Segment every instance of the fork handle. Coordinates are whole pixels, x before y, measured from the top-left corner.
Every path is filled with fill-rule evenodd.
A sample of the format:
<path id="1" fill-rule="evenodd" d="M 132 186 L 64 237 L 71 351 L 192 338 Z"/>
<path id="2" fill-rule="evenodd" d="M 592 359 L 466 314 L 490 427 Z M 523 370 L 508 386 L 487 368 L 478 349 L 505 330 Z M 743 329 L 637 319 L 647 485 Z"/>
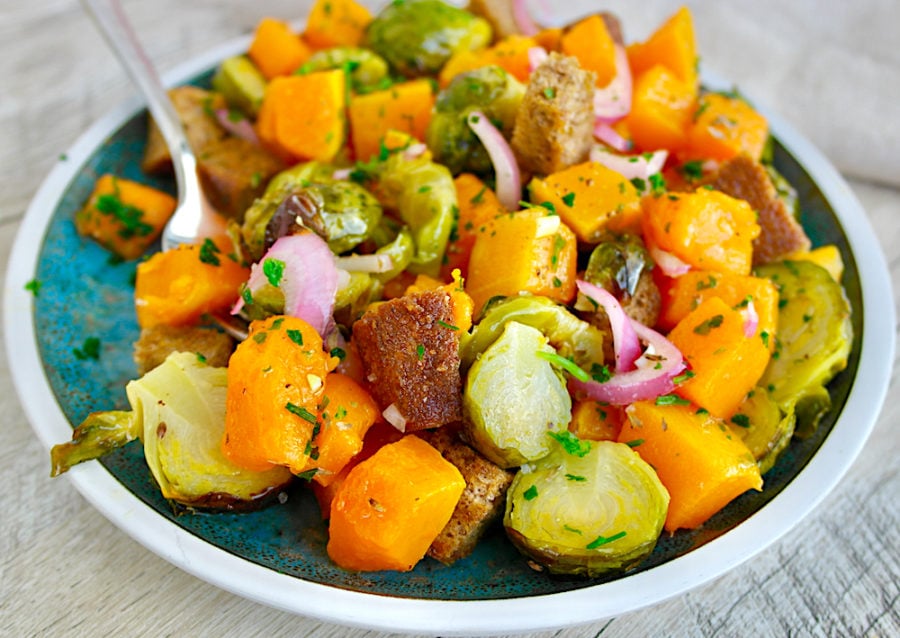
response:
<path id="1" fill-rule="evenodd" d="M 80 0 L 82 4 L 132 79 L 141 91 L 147 103 L 149 110 L 161 132 L 171 154 L 178 188 L 178 198 L 180 203 L 191 196 L 186 190 L 198 187 L 193 175 L 196 170 L 196 160 L 190 147 L 180 118 L 166 92 L 152 63 L 142 47 L 119 1 L 115 0 Z"/>

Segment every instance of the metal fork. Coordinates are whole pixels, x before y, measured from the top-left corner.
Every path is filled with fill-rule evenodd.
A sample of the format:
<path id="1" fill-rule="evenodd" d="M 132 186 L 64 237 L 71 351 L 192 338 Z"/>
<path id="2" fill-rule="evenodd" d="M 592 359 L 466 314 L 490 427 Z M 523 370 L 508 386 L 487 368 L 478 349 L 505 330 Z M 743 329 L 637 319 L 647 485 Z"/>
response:
<path id="1" fill-rule="evenodd" d="M 220 213 L 213 208 L 203 193 L 196 171 L 197 165 L 196 158 L 190 147 L 181 121 L 152 64 L 139 42 L 129 21 L 118 0 L 80 0 L 83 6 L 144 96 L 149 110 L 161 132 L 170 152 L 174 168 L 178 193 L 178 206 L 163 231 L 161 241 L 163 251 L 188 243 L 197 243 L 201 238 L 221 235 L 224 231 L 225 223 Z"/>

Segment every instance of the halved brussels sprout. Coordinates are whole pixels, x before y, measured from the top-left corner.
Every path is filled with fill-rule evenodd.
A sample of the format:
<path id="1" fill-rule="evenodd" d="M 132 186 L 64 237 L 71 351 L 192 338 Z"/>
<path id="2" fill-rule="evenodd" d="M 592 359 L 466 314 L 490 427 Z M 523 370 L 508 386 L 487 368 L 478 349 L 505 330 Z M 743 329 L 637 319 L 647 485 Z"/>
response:
<path id="1" fill-rule="evenodd" d="M 592 251 L 584 274 L 583 279 L 608 291 L 620 298 L 624 295 L 633 296 L 636 292 L 641 275 L 650 269 L 652 262 L 641 238 L 631 234 L 616 234 L 608 233 L 603 235 Z"/>
<path id="2" fill-rule="evenodd" d="M 470 336 L 465 338 L 461 348 L 461 367 L 468 368 L 500 336 L 507 322 L 513 321 L 537 328 L 548 338 L 550 344 L 564 357 L 571 357 L 578 366 L 589 371 L 595 365 L 602 365 L 604 361 L 604 337 L 602 332 L 589 323 L 578 318 L 562 306 L 545 297 L 529 295 L 521 295 L 500 300 L 490 304 L 484 315 L 478 322 Z"/>
<path id="3" fill-rule="evenodd" d="M 463 398 L 463 405 L 466 418 L 466 438 L 486 457 L 501 467 L 507 468 L 538 459 L 549 453 L 553 441 L 546 434 L 565 430 L 570 419 L 571 400 L 562 377 L 541 353 L 555 354 L 542 333 L 537 329 L 511 320 L 504 327 L 502 334 L 483 354 L 469 371 Z"/>
<path id="4" fill-rule="evenodd" d="M 465 50 L 476 50 L 491 43 L 492 29 L 487 21 L 468 12 L 439 0 L 401 0 L 390 3 L 374 18 L 367 28 L 365 45 L 387 60 L 393 69 L 405 76 L 414 77 L 436 74 L 453 54 Z"/>
<path id="5" fill-rule="evenodd" d="M 508 535 L 517 548 L 552 573 L 595 577 L 634 566 L 651 553 L 661 532 L 668 511 L 669 495 L 652 468 L 627 444 L 608 441 L 582 441 L 567 431 L 551 454 L 535 463 L 523 467 L 516 475 L 508 492 L 504 524 Z"/>
<path id="6" fill-rule="evenodd" d="M 511 137 L 517 113 L 525 93 L 525 86 L 501 68 L 496 66 L 487 66 L 458 75 L 438 94 L 434 113 L 427 129 L 425 140 L 436 161 L 447 166 L 454 175 L 464 171 L 482 174 L 489 173 L 493 166 L 483 144 L 469 127 L 468 120 L 472 112 L 481 111 L 503 132 L 507 139 Z"/>
<path id="7" fill-rule="evenodd" d="M 378 200 L 364 188 L 352 181 L 329 179 L 314 180 L 301 187 L 290 189 L 279 202 L 276 197 L 268 201 L 268 217 L 263 233 L 264 247 L 268 247 L 281 236 L 292 233 L 300 223 L 323 238 L 334 253 L 339 254 L 350 250 L 367 239 L 381 218 L 382 210 Z M 268 199 L 266 195 L 253 206 Z M 260 223 L 265 216 L 259 216 L 256 221 Z M 273 224 L 279 227 L 273 230 Z"/>
<path id="8" fill-rule="evenodd" d="M 357 47 L 333 47 L 315 52 L 299 69 L 300 74 L 324 70 L 345 68 L 349 73 L 352 86 L 355 91 L 362 92 L 381 87 L 389 78 L 389 71 L 387 62 L 380 56 L 368 49 Z"/>
<path id="9" fill-rule="evenodd" d="M 454 212 L 457 208 L 456 188 L 452 176 L 447 168 L 423 156 L 411 159 L 406 158 L 403 153 L 393 153 L 379 166 L 378 193 L 385 207 L 396 211 L 411 233 L 416 248 L 409 265 L 409 270 L 434 276 L 438 274 L 454 221 Z"/>
<path id="10" fill-rule="evenodd" d="M 56 473 L 63 472 L 76 463 L 100 456 L 139 436 L 143 442 L 145 459 L 164 497 L 187 506 L 232 509 L 246 509 L 260 504 L 264 498 L 287 485 L 293 477 L 287 468 L 278 467 L 262 472 L 244 470 L 225 458 L 220 450 L 224 430 L 226 387 L 226 369 L 207 366 L 193 353 L 173 353 L 161 364 L 140 378 L 127 384 L 126 391 L 132 412 L 116 411 L 93 415 L 75 431 L 72 442 L 55 447 L 52 453 Z M 79 436 L 81 428 L 92 433 L 87 438 Z M 109 444 L 103 446 L 104 435 Z"/>
<path id="11" fill-rule="evenodd" d="M 784 413 L 765 388 L 757 387 L 742 403 L 737 412 L 731 419 L 732 430 L 738 434 L 756 459 L 760 469 L 760 473 L 764 474 L 773 467 L 778 457 L 788 445 L 794 433 L 796 420 L 795 410 L 791 407 Z"/>
<path id="12" fill-rule="evenodd" d="M 815 407 L 821 404 L 825 385 L 840 371 L 846 367 L 853 340 L 853 330 L 850 318 L 850 306 L 842 288 L 824 268 L 810 261 L 791 260 L 759 266 L 756 270 L 756 275 L 772 279 L 779 291 L 779 305 L 776 348 L 759 384 L 767 389 L 785 413 L 797 407 L 797 432 L 812 433 L 824 411 Z"/>

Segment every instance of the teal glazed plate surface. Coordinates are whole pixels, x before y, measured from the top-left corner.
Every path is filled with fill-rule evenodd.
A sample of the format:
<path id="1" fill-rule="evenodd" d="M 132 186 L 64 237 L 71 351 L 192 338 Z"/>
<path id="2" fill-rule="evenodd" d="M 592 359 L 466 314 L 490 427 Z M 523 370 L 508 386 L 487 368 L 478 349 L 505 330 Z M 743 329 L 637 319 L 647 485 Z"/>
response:
<path id="1" fill-rule="evenodd" d="M 247 514 L 178 513 L 162 498 L 146 466 L 139 443 L 133 443 L 101 460 L 77 466 L 66 475 L 92 504 L 120 528 L 154 552 L 188 572 L 232 592 L 278 608 L 332 622 L 389 631 L 485 634 L 548 629 L 591 622 L 656 603 L 717 577 L 775 542 L 820 502 L 850 466 L 873 427 L 886 393 L 894 348 L 892 295 L 887 266 L 866 216 L 845 182 L 821 154 L 774 114 L 767 113 L 776 139 L 775 164 L 799 191 L 804 225 L 815 245 L 836 244 L 845 262 L 844 286 L 853 309 L 854 345 L 848 367 L 830 385 L 834 408 L 812 439 L 794 442 L 765 478 L 765 489 L 738 498 L 699 530 L 663 535 L 651 557 L 633 572 L 601 580 L 560 579 L 532 571 L 497 526 L 468 558 L 448 567 L 426 558 L 411 572 L 350 573 L 333 566 L 326 554 L 327 530 L 311 492 L 298 484 L 288 492 L 288 500 Z M 132 280 L 136 262 L 111 263 L 108 252 L 74 232 L 73 214 L 86 200 L 98 175 L 109 172 L 174 191 L 171 181 L 151 181 L 139 172 L 147 116 L 136 101 L 125 104 L 96 123 L 60 160 L 38 192 L 22 224 L 11 256 L 4 298 L 7 348 L 16 388 L 34 429 L 46 448 L 69 439 L 73 428 L 91 411 L 126 408 L 124 384 L 138 375 L 132 360 L 132 344 L 139 334 L 134 312 Z M 204 83 L 216 62 L 247 47 L 245 38 L 217 49 L 168 75 L 168 84 Z M 79 360 L 73 354 L 89 335 L 101 339 L 101 352 L 98 360 Z M 36 297 L 24 288 L 35 277 L 42 285 Z"/>

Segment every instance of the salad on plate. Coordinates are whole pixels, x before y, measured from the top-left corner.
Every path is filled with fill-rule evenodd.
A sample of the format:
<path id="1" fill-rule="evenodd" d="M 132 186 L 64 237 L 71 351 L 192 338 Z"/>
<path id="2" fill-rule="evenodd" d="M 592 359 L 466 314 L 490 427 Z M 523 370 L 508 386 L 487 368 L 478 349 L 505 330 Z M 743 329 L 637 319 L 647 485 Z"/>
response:
<path id="1" fill-rule="evenodd" d="M 260 21 L 247 52 L 222 61 L 207 88 L 181 86 L 170 91 L 198 160 L 198 171 L 210 202 L 230 216 L 227 233 L 160 253 L 155 242 L 176 204 L 170 194 L 119 175 L 103 175 L 73 220 L 79 232 L 137 266 L 133 298 L 140 335 L 133 348 L 139 376 L 124 387 L 130 409 L 91 413 L 51 454 L 54 475 L 137 440 L 161 495 L 186 512 L 284 507 L 284 490 L 301 481 L 313 492 L 327 526 L 326 554 L 338 567 L 355 572 L 408 571 L 426 557 L 449 565 L 470 555 L 485 533 L 499 525 L 534 570 L 593 579 L 639 566 L 662 535 L 696 530 L 746 490 L 765 490 L 765 477 L 794 439 L 810 437 L 832 406 L 827 384 L 848 362 L 853 336 L 838 247 L 813 245 L 800 223 L 797 193 L 773 165 L 768 122 L 738 91 L 714 92 L 701 86 L 691 13 L 682 7 L 643 42 L 627 42 L 617 17 L 603 11 L 558 28 L 538 26 L 520 2 L 474 1 L 464 10 L 437 0 L 396 0 L 374 15 L 353 0 L 317 0 L 301 33 L 271 17 Z M 160 132 L 150 126 L 141 169 L 150 175 L 170 169 Z"/>

